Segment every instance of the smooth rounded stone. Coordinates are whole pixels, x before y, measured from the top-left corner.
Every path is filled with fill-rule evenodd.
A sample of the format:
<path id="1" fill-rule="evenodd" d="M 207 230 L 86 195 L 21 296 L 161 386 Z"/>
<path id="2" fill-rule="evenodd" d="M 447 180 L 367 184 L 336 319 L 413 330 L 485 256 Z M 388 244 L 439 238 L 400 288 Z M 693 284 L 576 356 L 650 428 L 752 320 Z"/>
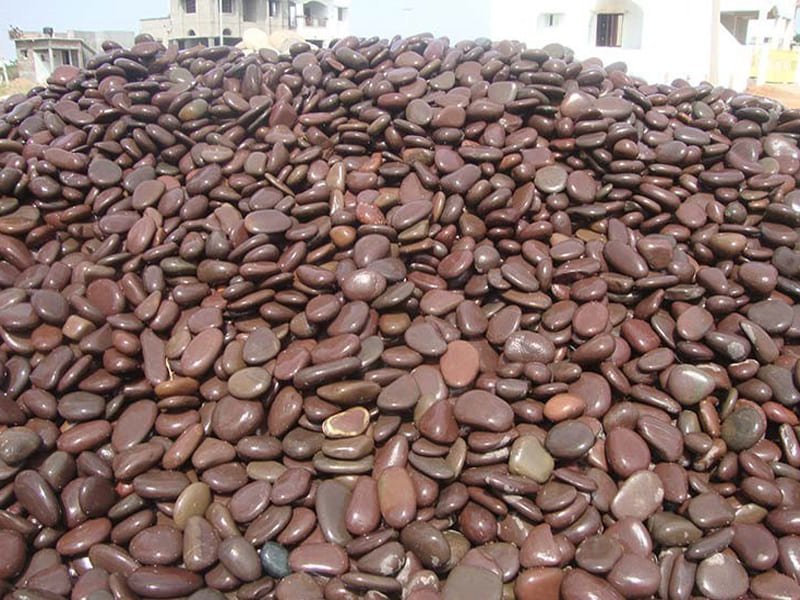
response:
<path id="1" fill-rule="evenodd" d="M 535 436 L 520 436 L 513 443 L 509 457 L 508 467 L 510 473 L 532 479 L 540 483 L 547 482 L 555 466 L 555 462 L 553 458 Z"/>
<path id="2" fill-rule="evenodd" d="M 218 356 L 223 344 L 223 335 L 221 331 L 217 329 L 207 329 L 198 334 L 188 345 L 181 356 L 180 363 L 181 373 L 188 377 L 197 377 L 205 373 L 212 365 L 214 361 Z"/>
<path id="3" fill-rule="evenodd" d="M 139 532 L 132 538 L 129 544 L 129 549 L 131 556 L 142 564 L 151 565 L 167 565 L 175 562 L 182 555 L 182 537 L 179 530 L 168 525 L 155 525 Z"/>
<path id="4" fill-rule="evenodd" d="M 283 546 L 275 542 L 266 542 L 262 547 L 260 554 L 261 562 L 264 572 L 271 577 L 280 578 L 286 577 L 291 573 L 291 569 L 289 565 L 289 551 Z"/>
<path id="5" fill-rule="evenodd" d="M 581 569 L 572 569 L 565 573 L 562 581 L 561 590 L 561 598 L 564 600 L 623 600 L 624 596 L 613 587 L 609 582 L 604 579 L 586 572 Z"/>
<path id="6" fill-rule="evenodd" d="M 373 549 L 369 550 L 358 559 L 357 566 L 359 570 L 375 575 L 384 576 L 396 576 L 406 562 L 406 551 L 401 543 L 394 541 L 386 541 L 390 534 L 394 538 L 393 532 L 384 530 L 360 539 L 369 541 L 368 547 Z M 380 544 L 376 548 L 374 544 Z"/>
<path id="7" fill-rule="evenodd" d="M 483 568 L 469 565 L 457 565 L 448 575 L 442 591 L 442 600 L 462 600 L 466 598 L 479 598 L 489 600 L 500 600 L 502 596 L 502 579 L 497 573 Z"/>
<path id="8" fill-rule="evenodd" d="M 90 476 L 85 479 L 80 488 L 78 498 L 81 509 L 85 515 L 91 518 L 105 516 L 108 511 L 117 501 L 117 496 L 112 482 L 104 477 L 96 476 Z"/>
<path id="9" fill-rule="evenodd" d="M 450 546 L 440 531 L 428 523 L 421 521 L 413 521 L 400 532 L 400 540 L 404 547 L 414 553 L 427 569 L 438 570 L 448 562 L 451 556 Z"/>
<path id="10" fill-rule="evenodd" d="M 87 174 L 91 182 L 99 187 L 106 188 L 115 185 L 121 181 L 123 173 L 121 168 L 115 163 L 109 160 L 102 158 L 95 158 L 89 165 Z"/>
<path id="11" fill-rule="evenodd" d="M 85 521 L 76 527 L 66 532 L 58 541 L 56 545 L 56 549 L 61 555 L 68 556 L 78 555 L 87 552 L 89 548 L 106 540 L 111 530 L 111 522 L 106 518 L 97 518 Z"/>
<path id="12" fill-rule="evenodd" d="M 434 326 L 426 322 L 419 322 L 411 325 L 404 333 L 404 339 L 408 347 L 426 357 L 437 357 L 443 355 L 447 349 L 447 344 Z"/>
<path id="13" fill-rule="evenodd" d="M 188 595 L 197 590 L 203 585 L 203 578 L 198 574 L 177 567 L 161 566 L 141 566 L 127 578 L 127 584 L 133 592 L 142 596 L 152 598 L 171 598 Z"/>
<path id="14" fill-rule="evenodd" d="M 620 543 L 608 536 L 602 535 L 595 535 L 588 538 L 581 543 L 576 550 L 575 559 L 579 567 L 592 574 L 604 574 L 611 570 L 614 565 L 623 555 L 623 548 Z"/>
<path id="15" fill-rule="evenodd" d="M 580 421 L 565 421 L 555 424 L 548 432 L 545 441 L 545 447 L 552 456 L 558 459 L 577 459 L 586 454 L 595 442 L 595 435 L 589 426 Z"/>
<path id="16" fill-rule="evenodd" d="M 721 424 L 720 435 L 730 449 L 737 452 L 751 447 L 763 437 L 766 425 L 764 417 L 756 409 L 749 407 L 743 407 L 736 410 L 726 417 Z"/>
<path id="17" fill-rule="evenodd" d="M 430 105 L 426 101 L 417 98 L 411 101 L 406 107 L 406 118 L 413 123 L 417 125 L 424 126 L 429 123 L 433 115 L 433 110 Z"/>
<path id="18" fill-rule="evenodd" d="M 338 576 L 347 571 L 349 564 L 349 559 L 344 549 L 339 545 L 328 543 L 305 543 L 292 550 L 289 555 L 289 564 L 292 571 L 303 572 L 326 576 Z"/>
<path id="19" fill-rule="evenodd" d="M 243 581 L 253 581 L 259 578 L 262 573 L 261 561 L 255 548 L 243 536 L 233 536 L 221 541 L 218 551 L 220 561 L 234 576 Z"/>
<path id="20" fill-rule="evenodd" d="M 128 406 L 118 418 L 111 437 L 111 443 L 114 448 L 119 451 L 130 448 L 143 441 L 151 430 L 158 415 L 158 406 L 152 400 L 140 400 Z M 103 398 L 99 397 L 102 403 Z"/>
<path id="21" fill-rule="evenodd" d="M 0 433 L 0 460 L 8 464 L 14 465 L 22 462 L 38 450 L 42 443 L 42 439 L 32 430 L 26 427 L 12 427 Z"/>
<path id="22" fill-rule="evenodd" d="M 714 326 L 714 317 L 710 312 L 699 306 L 692 306 L 682 313 L 678 318 L 676 322 L 676 330 L 679 335 L 686 340 L 693 341 L 699 341 Z"/>
<path id="23" fill-rule="evenodd" d="M 658 510 L 664 498 L 664 489 L 661 480 L 655 473 L 646 470 L 637 472 L 625 480 L 619 488 L 611 503 L 611 511 L 617 519 L 631 517 L 643 521 Z"/>
<path id="24" fill-rule="evenodd" d="M 62 516 L 61 505 L 53 491 L 45 479 L 37 471 L 25 470 L 18 473 L 13 481 L 14 492 L 18 502 L 45 527 L 56 527 Z"/>
<path id="25" fill-rule="evenodd" d="M 552 341 L 538 333 L 530 331 L 518 331 L 510 334 L 505 341 L 503 352 L 504 356 L 510 361 L 515 362 L 537 362 L 545 364 L 552 362 L 555 355 L 555 347 Z"/>
<path id="26" fill-rule="evenodd" d="M 544 167 L 538 170 L 534 178 L 534 183 L 539 190 L 546 194 L 562 192 L 566 187 L 567 181 L 567 171 L 562 167 L 558 165 Z"/>
<path id="27" fill-rule="evenodd" d="M 182 554 L 185 567 L 191 571 L 201 571 L 216 563 L 218 558 L 219 537 L 212 526 L 204 517 L 192 516 L 187 521 L 184 530 Z"/>
<path id="28" fill-rule="evenodd" d="M 793 381 L 791 372 L 789 370 L 773 364 L 768 364 L 759 368 L 757 375 L 758 379 L 768 385 L 771 390 L 775 400 L 786 406 L 793 406 L 800 401 L 800 393 Z"/>
<path id="29" fill-rule="evenodd" d="M 349 542 L 353 538 L 347 530 L 346 521 L 347 508 L 351 497 L 351 491 L 343 484 L 334 480 L 326 480 L 320 483 L 316 493 L 315 506 L 318 523 L 324 537 L 328 542 L 343 545 Z"/>
<path id="30" fill-rule="evenodd" d="M 553 567 L 534 567 L 536 568 L 527 569 L 519 573 L 514 584 L 514 593 L 516 598 L 520 600 L 559 600 L 561 583 L 564 575 L 562 569 Z"/>
<path id="31" fill-rule="evenodd" d="M 689 501 L 687 505 L 687 515 L 689 519 L 699 527 L 703 529 L 711 529 L 728 525 L 733 521 L 734 515 L 734 510 L 727 501 L 719 494 L 715 492 L 706 492 L 696 496 Z"/>
<path id="32" fill-rule="evenodd" d="M 702 537 L 703 533 L 696 525 L 686 518 L 670 512 L 658 512 L 648 519 L 648 527 L 655 542 L 667 546 L 685 546 L 695 542 Z"/>
<path id="33" fill-rule="evenodd" d="M 69 305 L 67 299 L 55 290 L 35 290 L 31 296 L 30 304 L 40 319 L 47 323 L 56 325 L 60 325 L 64 323 L 69 315 L 70 311 Z"/>
<path id="34" fill-rule="evenodd" d="M 616 563 L 607 576 L 608 581 L 627 598 L 649 597 L 658 590 L 661 578 L 659 568 L 652 560 L 630 553 L 625 553 Z"/>
<path id="35" fill-rule="evenodd" d="M 208 485 L 202 482 L 194 482 L 183 489 L 175 501 L 173 512 L 173 520 L 176 526 L 180 529 L 184 528 L 190 517 L 195 516 L 202 516 L 212 501 L 211 491 Z"/>
<path id="36" fill-rule="evenodd" d="M 774 571 L 770 571 L 754 576 L 750 582 L 750 591 L 758 597 L 768 600 L 795 600 L 800 599 L 800 585 L 795 580 L 788 576 Z"/>
<path id="37" fill-rule="evenodd" d="M 378 498 L 381 515 L 388 526 L 395 528 L 402 528 L 414 519 L 417 509 L 417 499 L 413 482 L 407 470 L 402 467 L 389 467 L 382 472 L 378 480 Z"/>
<path id="38" fill-rule="evenodd" d="M 227 395 L 217 403 L 211 418 L 211 428 L 216 436 L 222 440 L 230 442 L 236 442 L 242 438 L 253 433 L 262 422 L 264 415 L 263 403 L 256 401 L 240 400 Z"/>
<path id="39" fill-rule="evenodd" d="M 449 343 L 446 352 L 440 357 L 440 368 L 444 379 L 449 387 L 460 388 L 470 385 L 478 375 L 480 370 L 480 355 L 473 345 L 468 342 L 459 339 Z"/>
<path id="40" fill-rule="evenodd" d="M 606 437 L 605 449 L 609 467 L 619 476 L 623 478 L 628 477 L 637 471 L 647 469 L 651 460 L 649 447 L 639 434 L 629 429 L 618 427 L 609 432 Z"/>
<path id="41" fill-rule="evenodd" d="M 498 432 L 506 431 L 512 426 L 514 418 L 513 410 L 504 400 L 489 392 L 482 390 L 469 390 L 456 399 L 454 410 L 454 416 L 458 422 L 477 429 Z"/>
<path id="42" fill-rule="evenodd" d="M 695 578 L 697 589 L 705 596 L 711 600 L 733 600 L 745 594 L 750 586 L 747 572 L 732 552 L 727 550 L 715 554 L 701 561 L 697 569 Z"/>
<path id="43" fill-rule="evenodd" d="M 747 568 L 759 571 L 764 571 L 771 568 L 779 561 L 779 549 L 776 537 L 761 523 L 735 523 L 732 525 L 733 537 L 730 546 Z"/>
<path id="44" fill-rule="evenodd" d="M 685 406 L 691 406 L 696 404 L 713 392 L 716 386 L 713 378 L 704 371 L 691 365 L 676 365 L 670 372 L 667 381 L 666 388 L 670 395 L 681 404 Z"/>
<path id="45" fill-rule="evenodd" d="M 325 420 L 322 425 L 323 434 L 328 438 L 347 438 L 357 436 L 363 433 L 369 424 L 370 420 L 370 415 L 368 410 L 362 407 L 352 407 L 342 412 L 332 415 Z"/>
<path id="46" fill-rule="evenodd" d="M 794 319 L 794 312 L 791 306 L 782 301 L 774 299 L 767 299 L 752 304 L 747 311 L 748 318 L 769 333 L 775 335 L 785 332 L 790 326 Z"/>
<path id="47" fill-rule="evenodd" d="M 229 393 L 237 398 L 247 400 L 255 398 L 264 394 L 268 391 L 271 383 L 271 376 L 266 370 L 260 367 L 248 367 L 235 372 L 228 381 L 228 389 Z"/>
<path id="48" fill-rule="evenodd" d="M 12 579 L 21 572 L 26 563 L 27 552 L 25 538 L 19 533 L 9 529 L 0 529 L 0 578 L 8 581 Z"/>

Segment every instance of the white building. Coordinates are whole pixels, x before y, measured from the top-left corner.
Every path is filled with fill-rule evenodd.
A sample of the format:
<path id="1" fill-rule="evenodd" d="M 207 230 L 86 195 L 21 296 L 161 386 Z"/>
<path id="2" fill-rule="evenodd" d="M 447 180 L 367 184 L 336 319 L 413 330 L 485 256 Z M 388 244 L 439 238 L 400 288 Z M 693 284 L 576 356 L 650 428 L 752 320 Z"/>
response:
<path id="1" fill-rule="evenodd" d="M 572 49 L 578 59 L 598 57 L 606 64 L 617 61 L 627 62 L 630 73 L 655 82 L 668 82 L 679 77 L 696 83 L 704 79 L 743 90 L 750 74 L 754 51 L 761 42 L 770 47 L 788 49 L 792 38 L 796 0 L 453 0 L 381 0 L 352 0 L 353 34 L 390 36 L 394 33 L 409 35 L 427 31 L 439 36 L 449 36 L 454 42 L 463 37 L 487 36 L 494 40 L 517 39 L 532 47 L 542 47 L 549 43 L 560 43 Z"/>
<path id="2" fill-rule="evenodd" d="M 216 0 L 170 0 L 170 14 L 166 17 L 144 19 L 140 20 L 140 32 L 151 34 L 154 38 L 167 42 L 175 42 L 182 48 L 198 44 L 217 45 L 221 36 L 225 44 L 232 45 L 241 41 L 244 31 L 251 28 L 261 29 L 268 34 L 282 30 L 291 30 L 308 41 L 321 45 L 348 34 L 349 0 Z"/>
<path id="3" fill-rule="evenodd" d="M 751 70 L 752 52 L 758 46 L 788 49 L 794 34 L 795 0 L 586 0 L 492 0 L 491 31 L 492 38 L 516 38 L 538 46 L 553 42 L 560 42 L 572 48 L 578 58 L 599 57 L 606 63 L 620 61 L 627 63 L 630 72 L 651 81 L 668 82 L 679 77 L 695 83 L 706 80 L 740 89 L 745 87 Z M 511 14 L 525 15 L 519 18 L 508 19 Z"/>

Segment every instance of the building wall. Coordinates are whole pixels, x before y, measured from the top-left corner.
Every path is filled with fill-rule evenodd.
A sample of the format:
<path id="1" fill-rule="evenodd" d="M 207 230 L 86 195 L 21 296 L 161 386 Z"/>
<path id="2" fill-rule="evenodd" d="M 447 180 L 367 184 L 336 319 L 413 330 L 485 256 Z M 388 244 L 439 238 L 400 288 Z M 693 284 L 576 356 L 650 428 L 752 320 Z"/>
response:
<path id="1" fill-rule="evenodd" d="M 491 36 L 496 39 L 511 38 L 526 42 L 529 46 L 537 47 L 556 42 L 571 47 L 578 58 L 599 57 L 606 64 L 618 61 L 626 62 L 631 73 L 653 81 L 670 81 L 676 78 L 684 78 L 697 82 L 708 78 L 710 70 L 710 32 L 712 24 L 710 3 L 699 3 L 695 0 L 573 0 L 567 2 L 552 0 L 533 2 L 526 0 L 492 0 Z M 622 47 L 597 47 L 596 42 L 597 13 L 623 13 Z M 544 26 L 543 14 L 560 14 L 559 26 L 553 28 Z"/>
<path id="2" fill-rule="evenodd" d="M 79 39 L 55 38 L 23 38 L 14 40 L 16 48 L 18 71 L 20 77 L 44 84 L 53 70 L 59 66 L 66 64 L 82 67 L 94 52 Z"/>
<path id="3" fill-rule="evenodd" d="M 229 30 L 231 34 L 225 34 L 225 43 L 233 43 L 239 40 L 247 28 L 258 28 L 269 34 L 277 30 L 296 29 L 299 35 L 307 39 L 328 42 L 347 33 L 347 21 L 338 21 L 338 6 L 349 8 L 349 0 L 312 0 L 306 1 L 274 0 L 275 16 L 269 16 L 269 0 L 231 0 L 231 13 L 222 13 L 220 24 L 219 0 L 196 0 L 196 13 L 186 13 L 186 0 L 170 0 L 170 16 L 163 18 L 141 20 L 141 31 L 163 41 L 178 41 L 182 46 L 195 43 L 218 44 L 220 30 Z M 290 3 L 294 4 L 296 17 L 294 23 L 290 23 Z M 313 16 L 307 21 L 304 15 L 304 5 L 309 5 L 309 11 Z M 323 27 L 321 18 L 324 14 L 328 16 Z"/>

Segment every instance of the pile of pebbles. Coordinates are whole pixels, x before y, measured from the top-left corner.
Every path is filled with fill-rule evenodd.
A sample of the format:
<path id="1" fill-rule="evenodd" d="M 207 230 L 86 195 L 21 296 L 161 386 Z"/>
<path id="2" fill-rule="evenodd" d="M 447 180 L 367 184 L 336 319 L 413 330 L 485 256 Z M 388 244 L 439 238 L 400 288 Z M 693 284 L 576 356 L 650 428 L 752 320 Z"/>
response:
<path id="1" fill-rule="evenodd" d="M 346 38 L 321 51 L 296 43 L 286 56 L 267 50 L 247 55 L 229 47 L 176 49 L 141 36 L 130 50 L 107 43 L 84 71 L 62 65 L 43 87 L 0 101 L 0 590 L 9 600 L 256 599 L 542 600 L 800 598 L 800 390 L 800 253 L 796 250 L 800 225 L 800 111 L 706 83 L 649 84 L 628 74 L 624 65 L 577 60 L 560 44 L 532 50 L 516 42 L 464 41 L 422 36 L 390 40 Z"/>

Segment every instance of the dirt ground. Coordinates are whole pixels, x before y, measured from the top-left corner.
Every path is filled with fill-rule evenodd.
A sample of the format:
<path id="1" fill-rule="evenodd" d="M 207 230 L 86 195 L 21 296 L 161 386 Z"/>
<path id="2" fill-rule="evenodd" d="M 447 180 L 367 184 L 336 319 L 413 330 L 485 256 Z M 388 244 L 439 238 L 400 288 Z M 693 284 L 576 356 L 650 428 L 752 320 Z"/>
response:
<path id="1" fill-rule="evenodd" d="M 4 84 L 0 83 L 0 100 L 8 96 L 19 93 L 25 93 L 31 89 L 35 84 L 34 82 L 23 78 L 16 78 L 11 80 L 8 84 Z"/>
<path id="2" fill-rule="evenodd" d="M 774 99 L 780 102 L 787 108 L 800 108 L 800 85 L 792 84 L 765 84 L 760 86 L 752 85 L 746 89 L 749 93 Z"/>

